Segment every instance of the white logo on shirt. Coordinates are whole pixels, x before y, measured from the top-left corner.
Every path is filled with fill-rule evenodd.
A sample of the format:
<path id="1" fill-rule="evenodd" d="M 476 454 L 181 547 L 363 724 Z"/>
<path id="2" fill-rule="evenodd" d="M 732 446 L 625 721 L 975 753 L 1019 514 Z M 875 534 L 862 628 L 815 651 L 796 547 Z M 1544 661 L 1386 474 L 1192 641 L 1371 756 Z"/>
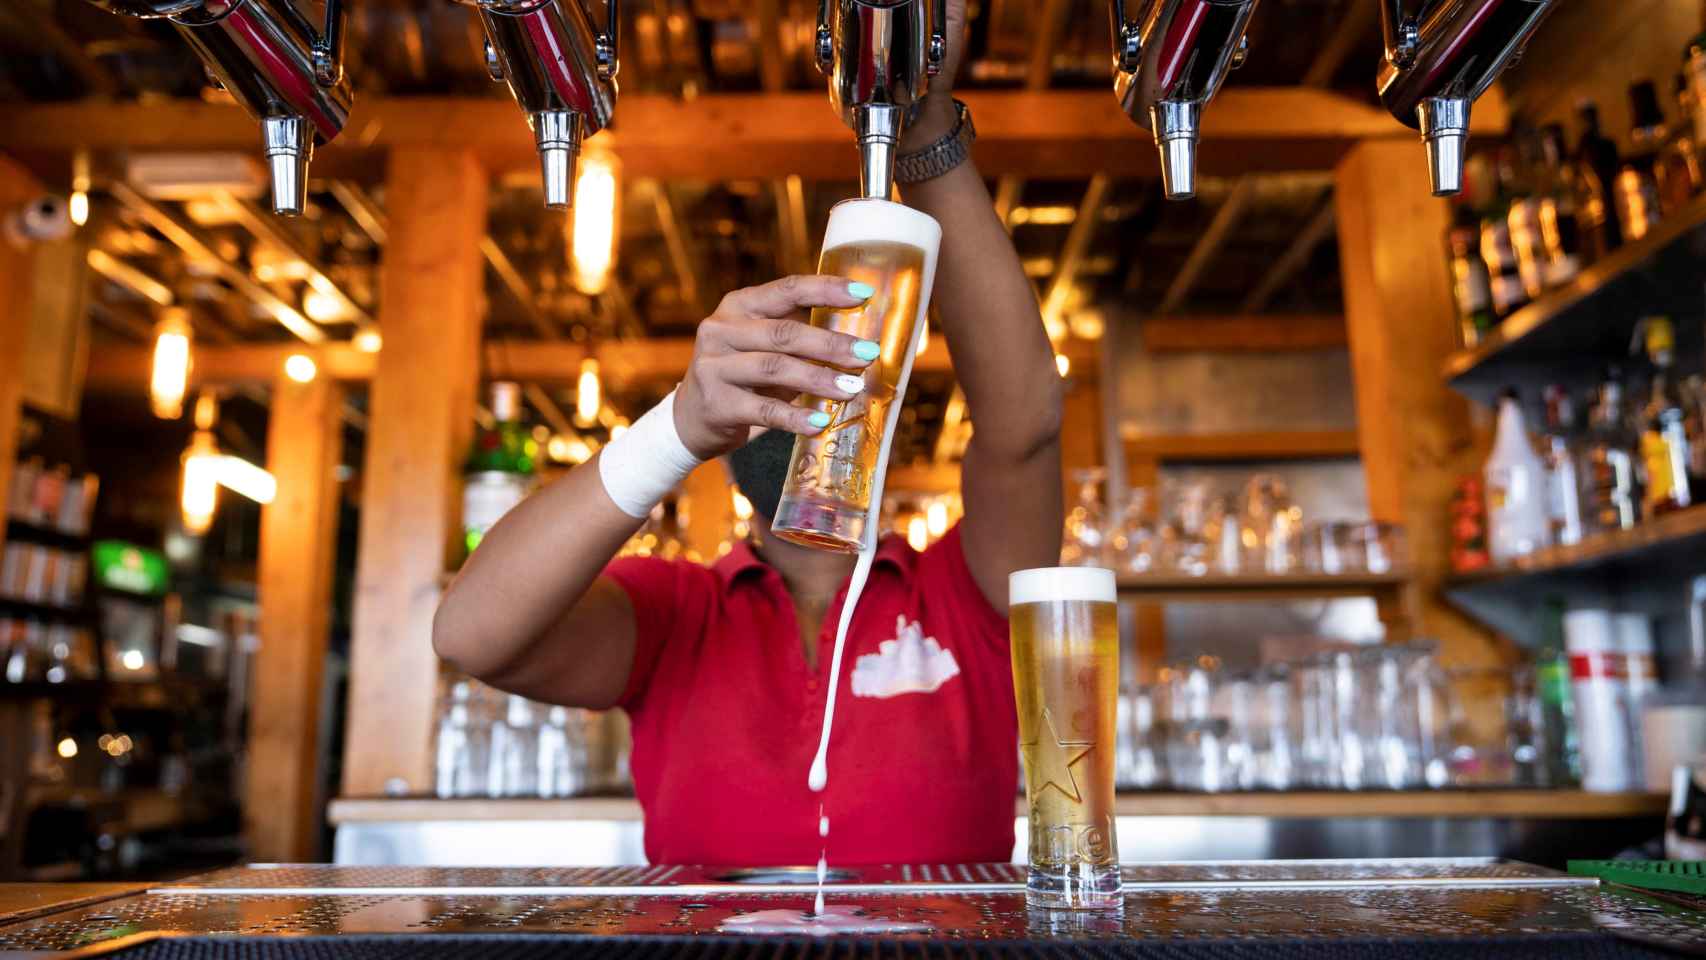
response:
<path id="1" fill-rule="evenodd" d="M 897 617 L 897 638 L 880 642 L 877 653 L 861 655 L 857 658 L 851 679 L 852 694 L 857 697 L 890 698 L 910 693 L 932 693 L 961 671 L 952 651 L 943 648 L 934 637 L 925 637 L 918 621 L 909 622 L 904 615 Z"/>

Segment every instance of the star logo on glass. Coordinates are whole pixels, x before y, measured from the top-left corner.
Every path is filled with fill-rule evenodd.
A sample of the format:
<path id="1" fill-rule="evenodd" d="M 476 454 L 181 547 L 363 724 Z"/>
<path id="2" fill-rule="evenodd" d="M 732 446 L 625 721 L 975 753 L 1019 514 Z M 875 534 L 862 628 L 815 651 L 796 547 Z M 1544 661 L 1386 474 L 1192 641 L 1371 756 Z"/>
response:
<path id="1" fill-rule="evenodd" d="M 1036 791 L 1037 796 L 1052 787 L 1075 803 L 1083 802 L 1071 768 L 1093 751 L 1095 744 L 1090 741 L 1061 741 L 1049 709 L 1045 706 L 1042 711 L 1042 720 L 1046 731 L 1038 731 L 1039 735 L 1035 740 L 1022 744 L 1032 765 L 1030 775 L 1033 781 L 1040 784 Z"/>

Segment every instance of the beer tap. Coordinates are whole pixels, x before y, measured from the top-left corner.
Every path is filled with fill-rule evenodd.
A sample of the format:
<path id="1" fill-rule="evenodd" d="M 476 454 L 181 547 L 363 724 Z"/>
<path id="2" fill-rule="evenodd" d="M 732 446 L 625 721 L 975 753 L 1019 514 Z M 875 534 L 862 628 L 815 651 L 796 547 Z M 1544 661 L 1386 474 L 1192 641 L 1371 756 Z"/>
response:
<path id="1" fill-rule="evenodd" d="M 905 124 L 911 121 L 927 90 L 928 78 L 938 73 L 946 56 L 947 0 L 820 0 L 814 50 L 818 69 L 829 76 L 828 90 L 832 106 L 855 133 L 860 153 L 861 196 L 888 199 L 892 186 L 896 145 Z"/>
<path id="2" fill-rule="evenodd" d="M 1427 150 L 1432 191 L 1437 197 L 1455 194 L 1461 190 L 1471 105 L 1519 54 L 1552 6 L 1554 0 L 1425 0 L 1414 10 L 1405 0 L 1379 0 L 1385 53 L 1377 73 L 1377 88 L 1381 101 L 1398 120 L 1420 131 Z"/>
<path id="3" fill-rule="evenodd" d="M 607 0 L 605 30 L 596 31 L 580 0 L 463 0 L 478 8 L 486 36 L 485 57 L 489 75 L 495 81 L 506 81 L 534 133 L 541 164 L 545 205 L 552 209 L 567 209 L 572 203 L 576 163 L 582 142 L 611 123 L 617 97 L 619 0 Z"/>
<path id="4" fill-rule="evenodd" d="M 1195 196 L 1196 155 L 1201 111 L 1219 89 L 1229 71 L 1243 65 L 1249 44 L 1244 32 L 1258 0 L 1145 0 L 1137 20 L 1128 19 L 1125 0 L 1110 0 L 1110 20 L 1114 46 L 1113 69 L 1115 94 L 1124 110 L 1139 126 L 1151 130 L 1160 153 L 1164 194 L 1171 200 Z"/>
<path id="5" fill-rule="evenodd" d="M 109 11 L 147 19 L 167 18 L 201 59 L 211 79 L 226 90 L 242 108 L 262 123 L 264 149 L 271 178 L 271 203 L 274 213 L 290 216 L 301 214 L 305 202 L 308 166 L 314 146 L 332 141 L 346 124 L 353 96 L 342 67 L 344 0 L 325 0 L 322 28 L 318 30 L 294 0 L 91 0 L 95 5 Z"/>

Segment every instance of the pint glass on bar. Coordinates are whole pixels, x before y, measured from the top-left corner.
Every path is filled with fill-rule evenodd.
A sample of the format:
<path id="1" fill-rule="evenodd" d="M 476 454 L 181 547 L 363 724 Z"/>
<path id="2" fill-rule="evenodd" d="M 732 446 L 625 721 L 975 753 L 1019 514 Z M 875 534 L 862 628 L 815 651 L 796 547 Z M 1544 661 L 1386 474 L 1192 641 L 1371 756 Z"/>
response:
<path id="1" fill-rule="evenodd" d="M 1114 817 L 1114 784 L 1119 651 L 1114 573 L 1102 568 L 1065 567 L 1024 570 L 1009 575 L 1011 651 L 1028 804 L 1029 856 L 1027 899 L 1030 905 L 1055 908 L 1114 908 L 1122 903 Z"/>
<path id="2" fill-rule="evenodd" d="M 845 309 L 819 308 L 812 311 L 810 323 L 879 343 L 880 356 L 863 371 L 865 389 L 851 401 L 803 396 L 798 402 L 830 416 L 830 425 L 817 435 L 797 438 L 772 530 L 779 537 L 800 544 L 844 552 L 857 552 L 863 545 L 872 492 L 898 405 L 898 395 L 928 303 L 941 235 L 940 224 L 925 213 L 882 199 L 857 199 L 840 202 L 831 210 L 818 272 L 867 283 L 877 291 L 862 306 Z"/>

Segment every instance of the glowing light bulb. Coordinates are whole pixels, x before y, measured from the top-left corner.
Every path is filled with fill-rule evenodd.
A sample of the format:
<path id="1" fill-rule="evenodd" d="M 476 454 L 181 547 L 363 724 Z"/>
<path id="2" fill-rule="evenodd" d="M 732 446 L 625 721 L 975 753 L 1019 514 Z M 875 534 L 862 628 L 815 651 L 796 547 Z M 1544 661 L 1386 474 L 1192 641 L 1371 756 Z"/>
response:
<path id="1" fill-rule="evenodd" d="M 90 160 L 88 151 L 84 149 L 77 149 L 72 156 L 71 192 L 68 203 L 68 216 L 73 224 L 80 227 L 86 224 L 90 210 L 88 192 L 91 186 Z"/>
<path id="2" fill-rule="evenodd" d="M 933 538 L 942 536 L 947 530 L 949 521 L 947 504 L 940 500 L 930 502 L 926 510 L 926 524 L 929 535 Z"/>
<path id="3" fill-rule="evenodd" d="M 86 224 L 88 218 L 89 208 L 88 194 L 83 191 L 75 191 L 70 194 L 68 202 L 68 215 L 73 224 L 80 227 Z"/>
<path id="4" fill-rule="evenodd" d="M 151 407 L 156 416 L 165 419 L 178 419 L 181 415 L 191 361 L 191 329 L 188 322 L 188 311 L 180 307 L 169 307 L 164 310 L 156 327 L 150 384 Z"/>
<path id="5" fill-rule="evenodd" d="M 733 508 L 736 518 L 742 521 L 749 520 L 753 513 L 753 505 L 749 499 L 736 489 L 732 491 Z"/>
<path id="6" fill-rule="evenodd" d="M 1061 378 L 1065 378 L 1069 373 L 1071 365 L 1070 359 L 1064 354 L 1055 354 L 1055 363 L 1058 373 Z"/>
<path id="7" fill-rule="evenodd" d="M 143 669 L 146 659 L 141 651 L 133 649 L 125 651 L 121 657 L 121 664 L 125 669 L 134 671 Z M 109 741 L 110 744 L 116 745 L 119 740 Z"/>
<path id="8" fill-rule="evenodd" d="M 351 338 L 351 345 L 358 351 L 365 353 L 377 353 L 382 349 L 383 339 L 378 327 L 367 325 L 358 329 Z"/>
<path id="9" fill-rule="evenodd" d="M 276 497 L 277 479 L 268 471 L 242 458 L 223 454 L 214 459 L 214 475 L 217 483 L 249 499 L 262 504 L 271 504 Z"/>
<path id="10" fill-rule="evenodd" d="M 343 307 L 339 298 L 310 282 L 302 297 L 302 308 L 307 317 L 317 323 L 325 323 L 334 321 L 343 315 Z"/>
<path id="11" fill-rule="evenodd" d="M 909 545 L 916 551 L 922 551 L 929 546 L 929 540 L 927 522 L 923 516 L 915 515 L 908 520 L 906 531 L 906 538 Z"/>
<path id="12" fill-rule="evenodd" d="M 602 403 L 602 392 L 599 377 L 599 365 L 596 359 L 589 357 L 582 361 L 577 384 L 575 420 L 583 426 L 589 426 L 597 421 Z"/>
<path id="13" fill-rule="evenodd" d="M 590 295 L 602 293 L 607 285 L 616 254 L 617 207 L 618 197 L 617 163 L 613 155 L 599 150 L 582 154 L 575 183 L 570 243 L 572 284 L 581 292 Z"/>
<path id="14" fill-rule="evenodd" d="M 293 381 L 306 384 L 312 382 L 317 374 L 317 366 L 313 360 L 305 354 L 298 353 L 289 355 L 284 364 L 284 370 L 287 376 Z"/>
<path id="15" fill-rule="evenodd" d="M 75 740 L 68 736 L 59 740 L 56 746 L 56 752 L 61 758 L 68 759 L 75 758 L 78 754 L 78 746 Z"/>

